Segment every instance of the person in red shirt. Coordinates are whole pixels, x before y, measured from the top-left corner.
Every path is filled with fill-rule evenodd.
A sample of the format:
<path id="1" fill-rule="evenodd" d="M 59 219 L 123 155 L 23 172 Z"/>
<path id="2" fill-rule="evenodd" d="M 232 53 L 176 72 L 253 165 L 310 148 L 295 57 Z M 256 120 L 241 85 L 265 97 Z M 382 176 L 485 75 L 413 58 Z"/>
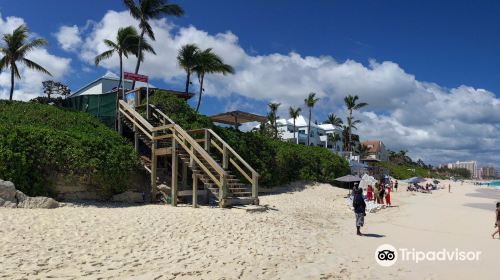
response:
<path id="1" fill-rule="evenodd" d="M 369 201 L 373 200 L 373 187 L 370 185 L 368 185 L 367 190 L 367 200 Z"/>
<path id="2" fill-rule="evenodd" d="M 387 187 L 385 192 L 386 194 L 385 198 L 386 200 L 386 204 L 389 206 L 391 206 L 391 198 L 390 194 L 391 192 L 391 188 L 389 187 Z"/>

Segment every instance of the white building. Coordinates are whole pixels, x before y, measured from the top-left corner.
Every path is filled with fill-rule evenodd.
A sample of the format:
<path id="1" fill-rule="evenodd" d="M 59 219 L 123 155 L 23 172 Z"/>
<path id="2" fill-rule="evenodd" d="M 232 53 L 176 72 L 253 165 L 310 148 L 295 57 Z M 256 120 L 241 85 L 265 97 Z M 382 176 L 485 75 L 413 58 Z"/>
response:
<path id="1" fill-rule="evenodd" d="M 466 161 L 462 162 L 458 161 L 455 163 L 450 163 L 447 165 L 449 169 L 465 168 L 465 169 L 469 170 L 472 178 L 478 178 L 480 177 L 478 172 L 477 163 L 476 161 Z"/>
<path id="2" fill-rule="evenodd" d="M 73 97 L 87 95 L 100 95 L 104 94 L 109 93 L 117 89 L 119 82 L 119 76 L 116 75 L 110 72 L 108 72 L 103 76 L 91 82 L 72 93 L 69 97 Z M 130 89 L 132 86 L 132 81 L 126 80 L 123 82 L 125 89 Z M 137 82 L 135 87 L 146 87 L 146 83 Z M 150 84 L 149 84 L 150 89 L 157 88 Z"/>
<path id="3" fill-rule="evenodd" d="M 330 124 L 320 124 L 318 125 L 311 122 L 311 128 L 308 132 L 308 120 L 301 115 L 295 120 L 295 125 L 296 129 L 294 133 L 293 129 L 294 121 L 292 118 L 288 119 L 277 119 L 278 132 L 283 140 L 299 144 L 307 145 L 307 135 L 310 134 L 310 145 L 313 146 L 325 147 L 335 152 L 342 152 L 342 131 L 341 129 Z M 338 135 L 338 141 L 332 141 L 333 135 Z"/>

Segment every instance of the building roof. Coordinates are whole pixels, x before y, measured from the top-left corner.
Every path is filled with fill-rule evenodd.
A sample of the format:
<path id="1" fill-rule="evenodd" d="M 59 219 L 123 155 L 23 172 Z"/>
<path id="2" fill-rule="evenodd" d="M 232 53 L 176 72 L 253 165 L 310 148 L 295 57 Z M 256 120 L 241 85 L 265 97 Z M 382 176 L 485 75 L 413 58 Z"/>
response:
<path id="1" fill-rule="evenodd" d="M 360 144 L 370 147 L 369 153 L 376 153 L 381 151 L 381 147 L 383 146 L 383 142 L 379 140 L 367 140 L 369 141 L 364 141 Z"/>
<path id="2" fill-rule="evenodd" d="M 234 111 L 230 112 L 222 113 L 215 115 L 209 117 L 215 122 L 232 125 L 239 125 L 250 122 L 265 122 L 268 120 L 267 117 L 246 112 L 238 111 Z"/>
<path id="3" fill-rule="evenodd" d="M 106 74 L 102 76 L 73 92 L 69 97 L 74 97 L 80 95 L 90 88 L 97 84 L 103 80 L 107 80 L 116 81 L 118 87 L 119 77 L 119 76 L 111 72 L 107 72 Z M 147 86 L 147 83 L 141 82 L 136 82 L 136 84 L 138 88 Z M 152 88 L 156 88 L 155 86 L 149 83 L 149 87 Z M 103 94 L 106 92 L 103 92 L 99 93 L 92 93 L 93 95 L 98 94 Z M 124 83 L 131 83 L 130 81 L 126 80 L 125 79 Z"/>

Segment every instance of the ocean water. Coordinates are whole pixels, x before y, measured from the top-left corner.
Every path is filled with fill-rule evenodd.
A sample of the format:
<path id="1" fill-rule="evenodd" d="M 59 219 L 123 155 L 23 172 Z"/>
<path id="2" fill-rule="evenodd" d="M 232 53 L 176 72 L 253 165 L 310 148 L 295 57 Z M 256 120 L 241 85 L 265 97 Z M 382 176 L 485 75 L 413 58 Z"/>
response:
<path id="1" fill-rule="evenodd" d="M 489 181 L 489 186 L 496 187 L 500 187 L 500 181 L 491 181 L 490 183 Z"/>

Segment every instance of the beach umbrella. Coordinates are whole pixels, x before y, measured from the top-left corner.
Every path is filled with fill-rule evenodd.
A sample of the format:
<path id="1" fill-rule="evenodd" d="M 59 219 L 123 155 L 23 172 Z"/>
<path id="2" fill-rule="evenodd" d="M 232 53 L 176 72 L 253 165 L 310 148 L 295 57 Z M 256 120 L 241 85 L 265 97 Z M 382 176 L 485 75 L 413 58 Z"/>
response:
<path id="1" fill-rule="evenodd" d="M 351 175 L 346 175 L 335 179 L 336 181 L 343 182 L 347 182 L 351 183 L 352 182 L 357 182 L 361 181 L 361 178 L 359 176 Z"/>
<path id="2" fill-rule="evenodd" d="M 433 183 L 435 184 L 439 184 L 441 182 L 438 180 L 434 180 Z"/>
<path id="3" fill-rule="evenodd" d="M 417 184 L 423 182 L 424 182 L 427 180 L 421 177 L 413 177 L 407 180 L 408 184 L 409 183 Z"/>
<path id="4" fill-rule="evenodd" d="M 361 180 L 362 179 L 358 176 L 352 175 L 346 175 L 335 179 L 336 181 L 349 183 L 349 194 L 350 196 L 351 183 L 356 182 L 360 182 Z"/>

